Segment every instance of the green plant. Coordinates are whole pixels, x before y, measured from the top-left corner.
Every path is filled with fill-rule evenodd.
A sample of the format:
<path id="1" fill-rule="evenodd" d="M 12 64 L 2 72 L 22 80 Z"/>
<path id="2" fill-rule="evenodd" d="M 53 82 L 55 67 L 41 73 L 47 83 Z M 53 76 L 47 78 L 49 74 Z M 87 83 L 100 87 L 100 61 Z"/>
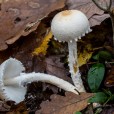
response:
<path id="1" fill-rule="evenodd" d="M 74 114 L 83 114 L 81 112 L 77 112 Z"/>
<path id="2" fill-rule="evenodd" d="M 99 51 L 94 57 L 93 55 L 93 59 L 99 61 L 99 62 L 110 61 L 112 59 L 112 55 L 107 51 L 106 51 L 102 50 L 104 51 Z"/>
<path id="3" fill-rule="evenodd" d="M 105 69 L 104 65 L 101 63 L 97 63 L 95 64 L 89 69 L 88 76 L 88 84 L 92 92 L 97 92 L 104 77 Z"/>
<path id="4" fill-rule="evenodd" d="M 113 101 L 114 99 L 114 93 L 113 95 L 110 91 L 104 90 L 103 92 L 99 92 L 95 93 L 96 94 L 87 101 L 90 103 L 100 103 L 104 105 L 110 101 Z"/>
<path id="5" fill-rule="evenodd" d="M 103 79 L 104 79 L 105 69 L 105 65 L 103 64 L 107 61 L 110 61 L 112 59 L 112 55 L 107 51 L 99 51 L 97 54 L 92 57 L 96 62 L 96 63 L 92 65 L 88 72 L 87 76 L 89 77 L 87 77 L 88 83 L 88 84 L 92 92 L 98 92 L 99 90 L 99 88 Z"/>

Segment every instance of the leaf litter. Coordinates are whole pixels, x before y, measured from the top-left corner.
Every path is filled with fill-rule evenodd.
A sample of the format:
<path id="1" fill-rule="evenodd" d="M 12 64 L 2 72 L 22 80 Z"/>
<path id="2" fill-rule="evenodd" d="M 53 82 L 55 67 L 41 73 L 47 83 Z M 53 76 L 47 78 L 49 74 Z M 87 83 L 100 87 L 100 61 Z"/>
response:
<path id="1" fill-rule="evenodd" d="M 65 51 L 65 48 L 63 49 L 66 54 L 61 56 L 61 54 L 59 50 L 58 53 L 54 53 L 56 55 L 49 55 L 53 53 L 48 51 L 52 50 L 50 44 L 54 40 L 49 41 L 52 36 L 50 33 L 46 35 L 47 31 L 50 27 L 51 18 L 53 17 L 51 14 L 50 17 L 44 18 L 45 22 L 43 21 L 42 21 L 38 24 L 39 25 L 35 24 L 35 32 L 34 30 L 30 28 L 30 30 L 26 29 L 27 34 L 30 34 L 25 37 L 17 37 L 21 39 L 10 45 L 8 49 L 2 52 L 0 52 L 1 57 L 0 58 L 0 63 L 1 63 L 5 60 L 11 56 L 16 58 L 20 60 L 24 64 L 26 68 L 26 72 L 44 72 L 55 75 L 71 82 L 70 75 L 68 71 L 68 67 L 64 67 L 65 63 L 60 61 L 63 57 L 67 58 L 67 52 L 68 54 L 67 47 Z M 65 114 L 68 112 L 69 114 L 73 112 L 80 111 L 84 109 L 88 106 L 87 99 L 92 95 L 91 93 L 89 97 L 85 97 L 90 94 L 89 93 L 85 93 L 80 95 L 80 96 L 75 95 L 72 93 L 66 93 L 62 91 L 58 91 L 58 88 L 54 87 L 53 86 L 34 82 L 36 83 L 29 84 L 28 87 L 28 91 L 27 96 L 24 102 L 16 107 L 12 108 L 7 114 L 26 114 L 32 112 L 34 113 L 39 108 L 40 102 L 41 104 L 41 108 L 40 111 L 47 111 L 48 104 L 50 106 L 49 109 L 49 114 L 53 114 L 51 112 L 53 107 L 56 111 L 56 107 L 58 112 L 53 112 L 56 114 Z M 107 41 L 107 36 L 110 37 L 111 31 L 111 27 L 109 27 L 109 24 L 105 24 L 108 22 L 100 23 L 105 19 L 109 17 L 109 16 L 102 11 L 100 10 L 89 0 L 82 1 L 78 0 L 74 1 L 75 0 L 67 0 L 66 3 L 67 4 L 69 9 L 79 9 L 83 12 L 86 13 L 91 23 L 91 26 L 94 26 L 93 28 L 93 32 L 88 35 L 85 37 L 79 42 L 78 41 L 79 46 L 79 50 L 78 54 L 79 56 L 80 66 L 87 64 L 87 63 L 91 57 L 94 51 L 94 48 L 99 48 L 99 46 L 103 47 L 106 43 L 111 44 L 111 42 Z M 57 2 L 61 4 L 59 8 L 57 4 L 56 3 L 57 9 L 63 8 L 64 6 L 65 1 L 58 1 Z M 57 47 L 59 43 L 54 42 L 55 44 L 56 49 L 61 50 L 62 47 Z M 46 45 L 46 49 L 45 50 L 41 51 L 44 46 L 45 45 Z M 30 5 L 31 5 L 35 7 L 37 6 L 31 2 Z M 107 112 L 107 114 L 110 112 L 110 110 L 109 111 L 105 110 L 104 113 Z M 110 31 L 107 31 L 106 27 L 108 27 Z M 50 7 L 54 10 L 55 6 Z M 32 55 L 34 51 L 36 55 Z M 19 36 L 23 35 L 20 32 Z M 66 43 L 61 45 L 66 46 Z M 24 106 L 25 102 L 27 106 L 27 107 Z M 43 9 L 44 13 L 43 14 L 48 12 L 44 11 Z M 8 40 L 11 41 L 15 41 L 16 39 L 14 40 Z M 38 50 L 36 49 L 40 50 L 40 51 L 40 55 Z M 39 109 L 36 113 L 37 114 L 39 111 Z M 101 26 L 96 26 L 94 25 L 99 25 Z M 45 44 L 42 46 L 43 42 Z M 51 101 L 46 101 L 46 100 L 50 100 Z M 72 99 L 68 99 L 72 97 Z M 53 2 L 54 4 L 56 1 Z M 22 106 L 25 108 L 20 107 Z M 5 49 L 4 46 L 3 49 Z M 32 107 L 29 106 L 32 105 Z M 30 20 L 31 21 L 32 17 Z M 103 31 L 105 32 L 100 32 Z M 81 48 L 84 47 L 83 49 Z M 55 49 L 54 47 L 53 50 Z M 42 55 L 41 52 L 43 53 Z M 60 102 L 63 101 L 65 102 Z M 41 113 L 44 114 L 46 113 Z"/>
<path id="2" fill-rule="evenodd" d="M 65 96 L 62 96 L 55 94 L 51 96 L 51 101 L 46 101 L 41 103 L 41 110 L 35 112 L 37 113 L 34 114 L 42 114 L 40 113 L 45 114 L 75 114 L 76 111 L 79 111 L 85 108 L 86 108 L 86 107 L 88 104 L 88 102 L 87 102 L 89 98 L 93 96 L 93 94 L 91 93 L 81 93 L 81 95 L 77 95 L 69 92 L 67 92 L 66 91 Z"/>
<path id="3" fill-rule="evenodd" d="M 36 30 L 39 24 L 43 18 L 47 17 L 49 13 L 54 11 L 58 9 L 60 9 L 64 7 L 64 4 L 65 0 L 48 0 L 48 2 L 44 0 L 19 0 L 21 1 L 13 0 L 2 0 L 1 3 L 0 18 L 1 16 L 0 22 L 0 26 L 3 28 L 0 28 L 0 50 L 4 50 L 8 48 L 8 44 L 12 44 L 13 43 L 17 40 L 22 36 L 25 36 L 29 34 L 35 30 Z"/>

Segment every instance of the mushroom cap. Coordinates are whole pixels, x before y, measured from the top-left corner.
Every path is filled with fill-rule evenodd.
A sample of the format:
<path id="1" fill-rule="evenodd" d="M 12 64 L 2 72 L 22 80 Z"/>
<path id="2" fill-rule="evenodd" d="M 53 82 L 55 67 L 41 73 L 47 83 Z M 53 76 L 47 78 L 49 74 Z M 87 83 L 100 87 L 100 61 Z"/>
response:
<path id="1" fill-rule="evenodd" d="M 51 26 L 51 30 L 55 38 L 56 39 L 60 41 L 67 41 L 67 42 L 69 41 L 76 40 L 76 41 L 82 37 L 83 35 L 84 37 L 86 32 L 87 33 L 91 31 L 90 28 L 89 22 L 86 16 L 81 11 L 75 10 L 67 10 L 60 12 L 57 14 L 55 16 L 52 20 Z"/>
<path id="2" fill-rule="evenodd" d="M 15 59 L 11 58 L 7 60 L 0 65 L 0 97 L 1 99 L 6 101 L 9 100 L 16 101 L 14 102 L 18 103 L 24 100 L 25 95 L 27 90 L 26 87 L 20 87 L 14 86 L 4 85 L 4 80 L 6 79 L 10 79 L 14 77 L 20 76 L 20 73 L 25 70 L 25 69 L 20 61 L 19 61 Z"/>

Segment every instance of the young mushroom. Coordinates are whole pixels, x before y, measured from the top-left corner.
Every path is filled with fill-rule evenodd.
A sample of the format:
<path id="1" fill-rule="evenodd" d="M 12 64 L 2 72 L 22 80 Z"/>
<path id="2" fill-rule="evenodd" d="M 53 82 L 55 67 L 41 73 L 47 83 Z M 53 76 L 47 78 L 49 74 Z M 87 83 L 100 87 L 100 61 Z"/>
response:
<path id="1" fill-rule="evenodd" d="M 34 82 L 32 81 L 37 81 L 46 82 L 54 85 L 58 87 L 67 91 L 74 92 L 72 93 L 78 94 L 77 90 L 76 92 L 76 87 L 69 83 L 70 82 L 64 81 L 64 80 L 54 76 L 48 74 L 40 73 L 34 73 L 36 72 L 30 73 L 22 73 L 25 69 L 20 61 L 19 61 L 15 59 L 11 58 L 7 60 L 1 64 L 0 69 L 0 98 L 7 101 L 8 100 L 12 100 L 16 102 L 17 103 L 18 103 L 24 100 L 24 97 L 26 93 L 27 89 L 26 85 L 29 83 Z"/>
<path id="2" fill-rule="evenodd" d="M 19 61 L 15 59 L 11 58 L 7 60 L 0 65 L 0 99 L 5 100 L 12 100 L 16 102 L 17 103 L 18 103 L 23 100 L 27 90 L 27 88 L 23 86 L 18 86 L 20 87 L 16 86 L 12 86 L 8 85 L 8 86 L 4 84 L 5 82 L 5 80 L 10 79 L 12 79 L 20 75 L 20 73 L 22 73 L 25 69 L 20 61 Z"/>
<path id="3" fill-rule="evenodd" d="M 78 60 L 77 55 L 77 41 L 82 38 L 81 37 L 85 36 L 85 34 L 91 32 L 91 31 L 88 19 L 87 18 L 81 11 L 75 10 L 67 10 L 60 12 L 57 14 L 55 16 L 52 20 L 51 27 L 52 34 L 54 35 L 54 39 L 59 41 L 60 42 L 68 42 L 69 55 L 68 59 L 69 63 L 69 67 L 71 75 L 73 82 L 76 87 L 76 89 L 80 92 L 84 92 L 85 90 L 82 82 L 81 77 L 79 70 Z"/>

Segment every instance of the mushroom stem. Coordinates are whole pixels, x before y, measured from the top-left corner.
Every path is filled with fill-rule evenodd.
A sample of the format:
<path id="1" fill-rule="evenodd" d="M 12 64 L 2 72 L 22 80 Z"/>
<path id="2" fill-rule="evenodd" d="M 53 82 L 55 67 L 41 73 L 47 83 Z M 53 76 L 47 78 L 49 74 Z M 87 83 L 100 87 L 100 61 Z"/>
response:
<path id="1" fill-rule="evenodd" d="M 68 44 L 69 54 L 69 58 L 68 59 L 69 63 L 70 73 L 73 75 L 75 75 L 78 68 L 77 54 L 77 42 L 73 41 L 69 41 Z"/>
<path id="2" fill-rule="evenodd" d="M 68 42 L 69 56 L 68 60 L 69 62 L 69 67 L 71 75 L 72 80 L 74 84 L 79 92 L 85 92 L 84 86 L 82 81 L 80 72 L 79 71 L 78 61 L 77 50 L 77 42 L 75 41 L 70 41 Z"/>
<path id="3" fill-rule="evenodd" d="M 4 80 L 4 85 L 7 86 L 26 86 L 28 82 L 29 83 L 32 83 L 30 82 L 37 81 L 46 82 L 54 85 L 58 87 L 67 91 L 70 91 L 76 94 L 78 94 L 78 92 L 76 90 L 77 88 L 68 82 L 64 80 L 54 76 L 48 74 L 40 73 L 36 73 L 32 72 L 34 73 L 22 74 L 19 76 L 15 77 L 11 79 L 8 79 Z"/>

